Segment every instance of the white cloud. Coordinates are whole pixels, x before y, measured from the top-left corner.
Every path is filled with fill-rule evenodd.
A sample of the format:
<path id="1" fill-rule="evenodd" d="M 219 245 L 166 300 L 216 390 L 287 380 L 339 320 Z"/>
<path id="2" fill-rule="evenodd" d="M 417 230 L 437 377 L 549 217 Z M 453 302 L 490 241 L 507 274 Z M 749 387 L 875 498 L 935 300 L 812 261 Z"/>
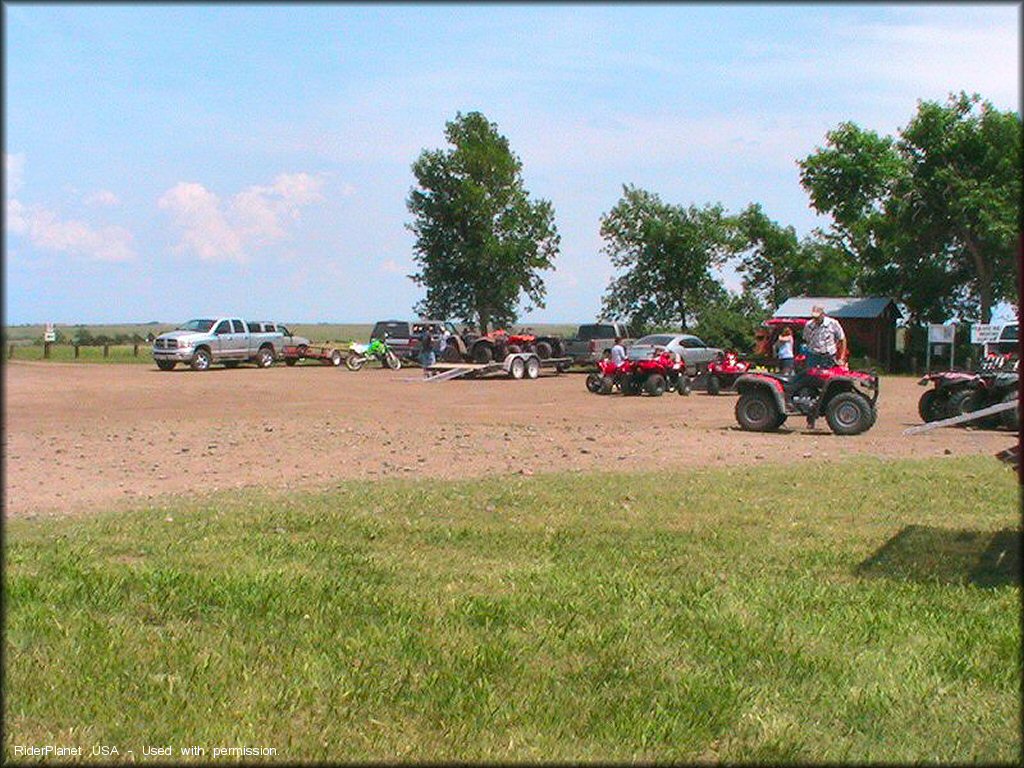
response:
<path id="1" fill-rule="evenodd" d="M 387 259 L 380 263 L 380 270 L 386 273 L 404 275 L 406 270 L 398 264 L 398 262 L 393 259 Z"/>
<path id="2" fill-rule="evenodd" d="M 6 183 L 6 192 L 8 199 L 17 194 L 23 186 L 24 178 L 24 170 L 25 158 L 24 154 L 16 154 L 4 153 L 4 172 Z"/>
<path id="3" fill-rule="evenodd" d="M 83 199 L 84 204 L 91 207 L 115 207 L 121 204 L 120 198 L 114 193 L 108 190 L 98 190 L 85 196 Z"/>
<path id="4" fill-rule="evenodd" d="M 24 156 L 5 154 L 5 170 L 8 194 L 5 207 L 5 228 L 10 234 L 27 237 L 34 247 L 44 250 L 79 256 L 100 261 L 114 262 L 132 260 L 135 256 L 132 232 L 120 226 L 97 226 L 85 221 L 61 218 L 56 212 L 43 206 L 26 204 L 14 197 L 24 186 Z"/>
<path id="5" fill-rule="evenodd" d="M 181 182 L 166 192 L 158 200 L 159 207 L 169 212 L 176 227 L 181 230 L 179 242 L 173 247 L 177 253 L 193 253 L 205 260 L 225 260 L 246 261 L 249 248 L 282 240 L 287 236 L 289 224 L 299 220 L 301 208 L 323 201 L 324 177 L 301 173 L 279 175 L 270 186 L 251 186 L 236 194 L 224 205 L 216 194 L 196 182 Z"/>

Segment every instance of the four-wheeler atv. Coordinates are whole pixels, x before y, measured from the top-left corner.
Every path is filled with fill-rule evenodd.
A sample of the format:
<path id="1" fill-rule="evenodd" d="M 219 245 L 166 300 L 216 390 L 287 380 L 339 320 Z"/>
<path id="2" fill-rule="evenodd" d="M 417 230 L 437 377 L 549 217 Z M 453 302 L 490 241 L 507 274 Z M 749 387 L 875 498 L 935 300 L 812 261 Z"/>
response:
<path id="1" fill-rule="evenodd" d="M 659 396 L 668 391 L 674 391 L 681 395 L 689 395 L 691 391 L 691 382 L 685 371 L 685 363 L 675 359 L 671 353 L 664 353 L 655 357 L 636 360 L 627 359 L 617 366 L 607 357 L 598 362 L 599 372 L 588 374 L 586 384 L 588 391 L 597 394 L 610 394 L 616 388 L 625 395 L 638 395 L 644 392 L 652 396 Z"/>
<path id="2" fill-rule="evenodd" d="M 948 371 L 929 374 L 921 378 L 918 383 L 923 386 L 934 385 L 923 394 L 918 403 L 919 414 L 924 422 L 929 422 L 961 415 L 1017 398 L 1019 360 L 1013 354 L 992 354 L 983 359 L 976 372 Z M 980 419 L 974 424 L 985 427 L 997 427 L 1000 423 L 1012 430 L 1019 430 L 1019 409 L 1013 409 L 992 417 Z"/>
<path id="3" fill-rule="evenodd" d="M 742 429 L 750 431 L 771 431 L 779 428 L 790 415 L 801 415 L 807 418 L 808 428 L 813 428 L 816 419 L 823 414 L 833 433 L 841 435 L 855 435 L 870 429 L 877 417 L 876 405 L 879 391 L 878 375 L 850 370 L 839 365 L 829 368 L 809 368 L 803 373 L 788 375 L 773 373 L 748 373 L 738 379 L 735 386 L 740 395 L 735 411 L 736 418 Z"/>
<path id="4" fill-rule="evenodd" d="M 732 388 L 739 377 L 747 373 L 751 366 L 751 362 L 740 360 L 735 350 L 728 350 L 720 357 L 709 363 L 707 369 L 706 390 L 709 395 L 717 395 L 724 389 Z"/>
<path id="5" fill-rule="evenodd" d="M 563 356 L 564 348 L 563 340 L 556 337 L 538 336 L 526 333 L 516 334 L 499 329 L 484 335 L 464 334 L 463 339 L 467 354 L 475 363 L 487 363 L 504 360 L 508 355 L 523 352 L 534 352 L 541 359 Z"/>

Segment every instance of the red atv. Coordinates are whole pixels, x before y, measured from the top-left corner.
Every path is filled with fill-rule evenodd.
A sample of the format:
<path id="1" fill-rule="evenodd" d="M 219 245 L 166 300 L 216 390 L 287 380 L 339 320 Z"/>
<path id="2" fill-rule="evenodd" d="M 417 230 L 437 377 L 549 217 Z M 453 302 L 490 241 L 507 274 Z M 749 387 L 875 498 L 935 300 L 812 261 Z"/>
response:
<path id="1" fill-rule="evenodd" d="M 867 431 L 875 422 L 877 415 L 876 405 L 879 392 L 879 380 L 876 374 L 849 370 L 845 367 L 837 365 L 829 368 L 813 367 L 794 375 L 767 373 L 745 374 L 738 379 L 735 386 L 740 395 L 735 411 L 736 418 L 742 429 L 750 431 L 772 431 L 778 429 L 790 415 L 801 415 L 807 418 L 808 428 L 813 429 L 817 418 L 823 414 L 833 433 L 840 435 L 855 435 Z"/>
<path id="2" fill-rule="evenodd" d="M 976 372 L 948 371 L 929 374 L 921 378 L 918 383 L 923 386 L 934 384 L 921 397 L 918 404 L 919 414 L 923 421 L 929 422 L 961 415 L 998 403 L 1015 399 L 1017 395 L 1019 359 L 1013 354 L 991 354 L 982 360 Z M 1008 429 L 1019 430 L 1019 419 L 1017 410 L 1010 410 L 996 416 L 980 420 L 977 424 L 984 427 L 996 427 L 1001 421 Z"/>
<path id="3" fill-rule="evenodd" d="M 751 366 L 751 362 L 740 360 L 735 350 L 728 350 L 720 357 L 709 363 L 707 369 L 706 391 L 710 395 L 717 395 L 724 389 L 732 388 L 735 384 L 739 377 L 747 373 Z"/>
<path id="4" fill-rule="evenodd" d="M 597 394 L 610 394 L 616 388 L 625 395 L 638 395 L 644 392 L 652 396 L 660 396 L 667 391 L 675 391 L 681 395 L 689 395 L 691 391 L 691 380 L 685 373 L 685 363 L 675 358 L 671 353 L 665 352 L 655 357 L 636 360 L 627 359 L 617 366 L 607 357 L 598 362 L 599 373 L 589 373 L 586 383 L 588 391 Z"/>
<path id="5" fill-rule="evenodd" d="M 548 359 L 552 357 L 561 357 L 564 350 L 563 341 L 556 337 L 548 337 L 525 333 L 516 334 L 499 329 L 484 335 L 467 334 L 463 337 L 468 355 L 475 363 L 489 363 L 495 360 L 501 361 L 510 354 L 522 352 L 533 352 L 541 359 Z"/>

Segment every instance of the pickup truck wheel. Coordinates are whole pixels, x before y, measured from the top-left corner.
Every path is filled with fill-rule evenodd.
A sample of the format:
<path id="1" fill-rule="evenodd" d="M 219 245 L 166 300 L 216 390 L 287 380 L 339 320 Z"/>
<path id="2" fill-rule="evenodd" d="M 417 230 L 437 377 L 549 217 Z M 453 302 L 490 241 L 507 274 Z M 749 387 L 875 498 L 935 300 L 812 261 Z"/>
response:
<path id="1" fill-rule="evenodd" d="M 176 362 L 172 360 L 157 360 L 156 363 L 158 368 L 162 371 L 170 371 L 174 369 L 176 365 Z"/>
<path id="2" fill-rule="evenodd" d="M 195 351 L 191 364 L 191 368 L 196 371 L 205 371 L 209 369 L 212 362 L 212 357 L 210 352 L 205 348 L 200 348 Z"/>
<path id="3" fill-rule="evenodd" d="M 256 358 L 257 366 L 261 368 L 268 368 L 273 365 L 274 359 L 274 354 L 273 349 L 269 346 L 265 346 L 260 348 Z"/>

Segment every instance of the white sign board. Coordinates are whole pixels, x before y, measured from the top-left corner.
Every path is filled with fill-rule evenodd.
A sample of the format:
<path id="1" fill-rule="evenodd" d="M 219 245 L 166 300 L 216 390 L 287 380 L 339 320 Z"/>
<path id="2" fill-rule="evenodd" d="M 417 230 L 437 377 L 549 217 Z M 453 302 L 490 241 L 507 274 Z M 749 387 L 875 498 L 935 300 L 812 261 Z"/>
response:
<path id="1" fill-rule="evenodd" d="M 44 342 L 56 342 L 56 335 L 54 325 L 53 323 L 47 323 L 46 328 L 44 334 Z"/>
<path id="2" fill-rule="evenodd" d="M 970 340 L 972 344 L 985 344 L 997 342 L 1004 326 L 1003 324 L 974 324 L 971 329 L 971 336 Z"/>
<path id="3" fill-rule="evenodd" d="M 929 324 L 928 329 L 928 342 L 933 343 L 953 344 L 955 338 L 956 325 L 933 324 Z"/>

